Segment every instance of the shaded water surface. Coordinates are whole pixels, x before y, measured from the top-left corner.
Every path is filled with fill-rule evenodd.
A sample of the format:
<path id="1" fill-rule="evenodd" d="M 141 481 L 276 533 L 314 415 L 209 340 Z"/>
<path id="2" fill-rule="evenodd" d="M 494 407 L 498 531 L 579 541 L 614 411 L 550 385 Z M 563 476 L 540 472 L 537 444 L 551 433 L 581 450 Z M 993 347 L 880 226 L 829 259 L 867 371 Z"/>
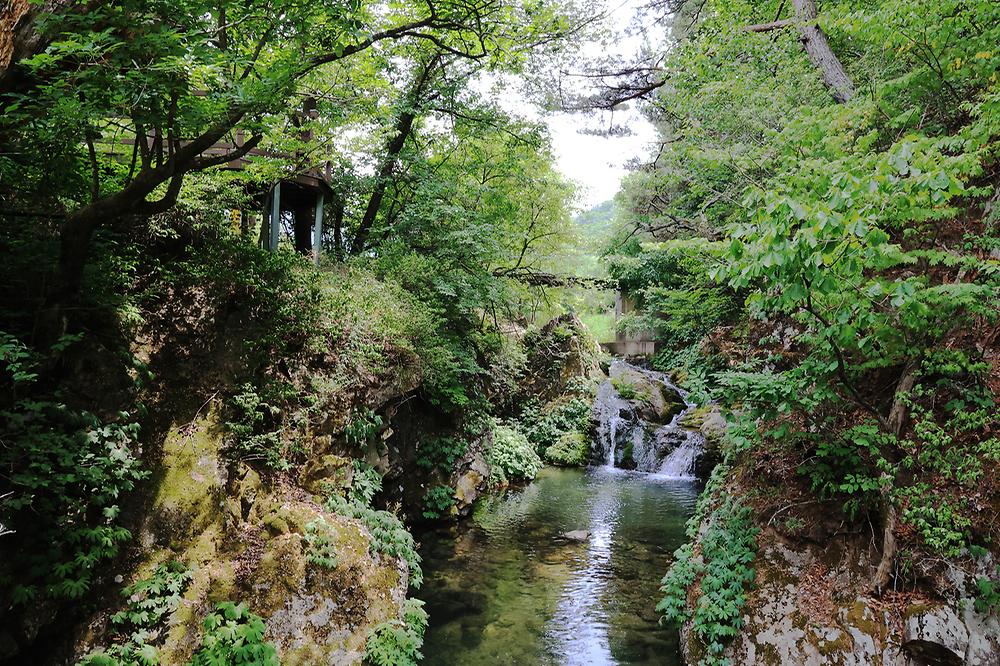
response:
<path id="1" fill-rule="evenodd" d="M 669 563 L 671 554 L 684 540 L 684 523 L 692 511 L 698 489 L 690 482 L 604 467 L 585 470 L 545 468 L 531 485 L 488 500 L 479 506 L 474 519 L 452 530 L 424 534 L 421 538 L 425 583 L 417 595 L 426 601 L 431 620 L 424 645 L 425 665 L 634 664 L 680 665 L 676 631 L 660 627 L 655 607 L 660 595 L 657 586 Z M 591 534 L 583 541 L 561 538 L 562 533 L 584 529 Z"/>

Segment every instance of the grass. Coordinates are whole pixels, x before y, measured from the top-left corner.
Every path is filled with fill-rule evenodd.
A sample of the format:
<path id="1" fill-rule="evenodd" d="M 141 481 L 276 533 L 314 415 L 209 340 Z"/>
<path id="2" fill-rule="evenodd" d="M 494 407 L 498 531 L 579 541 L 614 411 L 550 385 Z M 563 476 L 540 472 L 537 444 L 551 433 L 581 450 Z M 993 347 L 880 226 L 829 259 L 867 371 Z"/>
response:
<path id="1" fill-rule="evenodd" d="M 598 342 L 612 342 L 615 338 L 615 325 L 614 314 L 611 312 L 600 312 L 596 313 L 580 313 L 579 316 L 581 320 Z"/>

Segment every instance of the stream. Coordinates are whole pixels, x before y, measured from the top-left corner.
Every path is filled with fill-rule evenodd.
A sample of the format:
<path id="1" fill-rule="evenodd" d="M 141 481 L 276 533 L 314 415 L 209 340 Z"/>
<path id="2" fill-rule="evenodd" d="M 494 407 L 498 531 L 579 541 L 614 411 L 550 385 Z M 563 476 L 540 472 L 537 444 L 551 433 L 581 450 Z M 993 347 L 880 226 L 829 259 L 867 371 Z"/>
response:
<path id="1" fill-rule="evenodd" d="M 471 520 L 421 535 L 425 582 L 417 596 L 425 600 L 431 618 L 424 645 L 425 665 L 558 665 L 647 664 L 680 665 L 677 630 L 660 626 L 655 606 L 660 597 L 659 583 L 669 564 L 672 552 L 684 542 L 685 523 L 693 510 L 699 488 L 690 473 L 693 445 L 685 435 L 674 433 L 674 449 L 648 473 L 624 470 L 607 464 L 584 469 L 544 468 L 530 485 L 481 499 Z M 606 405 L 619 400 L 622 415 L 629 410 L 617 393 L 602 387 L 605 402 L 597 401 L 602 426 L 593 447 L 599 460 L 617 436 L 631 440 L 630 426 L 650 431 L 649 423 L 626 426 L 617 409 L 607 410 Z M 675 417 L 665 428 L 678 430 Z M 608 430 L 614 430 L 609 441 L 601 442 Z"/>

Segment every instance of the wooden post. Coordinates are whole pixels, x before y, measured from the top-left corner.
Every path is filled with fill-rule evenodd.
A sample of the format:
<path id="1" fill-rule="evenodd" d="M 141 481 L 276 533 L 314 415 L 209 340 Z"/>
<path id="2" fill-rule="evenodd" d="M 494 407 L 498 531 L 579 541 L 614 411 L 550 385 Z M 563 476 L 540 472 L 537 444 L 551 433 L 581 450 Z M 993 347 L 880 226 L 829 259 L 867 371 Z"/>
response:
<path id="1" fill-rule="evenodd" d="M 272 195 L 268 249 L 271 251 L 276 251 L 278 247 L 280 226 L 280 195 L 281 183 L 279 180 L 274 187 Z"/>
<path id="2" fill-rule="evenodd" d="M 324 192 L 320 189 L 317 195 L 315 214 L 315 220 L 314 224 L 312 249 L 314 262 L 318 265 L 320 260 L 320 256 L 322 240 L 322 227 L 324 207 Z"/>

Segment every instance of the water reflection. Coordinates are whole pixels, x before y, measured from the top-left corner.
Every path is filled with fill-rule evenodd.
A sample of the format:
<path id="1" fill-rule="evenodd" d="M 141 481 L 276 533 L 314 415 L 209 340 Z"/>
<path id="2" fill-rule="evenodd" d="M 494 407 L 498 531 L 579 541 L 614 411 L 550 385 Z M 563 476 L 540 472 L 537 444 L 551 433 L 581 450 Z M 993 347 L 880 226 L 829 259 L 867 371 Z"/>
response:
<path id="1" fill-rule="evenodd" d="M 697 491 L 694 484 L 612 469 L 568 470 L 547 467 L 533 484 L 482 504 L 472 522 L 451 530 L 421 535 L 426 581 L 418 596 L 426 600 L 431 619 L 424 650 L 426 664 L 532 664 L 679 664 L 675 632 L 658 626 L 655 605 L 659 597 L 658 584 L 670 560 L 670 553 L 682 543 L 685 520 L 692 510 Z M 581 541 L 563 538 L 564 533 L 578 530 L 589 531 L 589 537 Z"/>

